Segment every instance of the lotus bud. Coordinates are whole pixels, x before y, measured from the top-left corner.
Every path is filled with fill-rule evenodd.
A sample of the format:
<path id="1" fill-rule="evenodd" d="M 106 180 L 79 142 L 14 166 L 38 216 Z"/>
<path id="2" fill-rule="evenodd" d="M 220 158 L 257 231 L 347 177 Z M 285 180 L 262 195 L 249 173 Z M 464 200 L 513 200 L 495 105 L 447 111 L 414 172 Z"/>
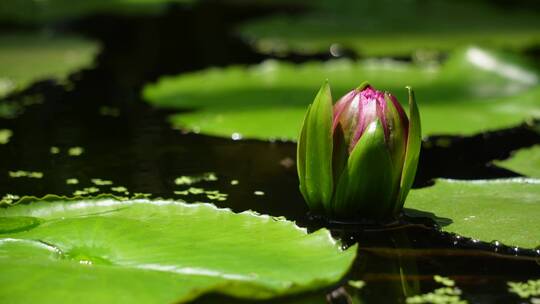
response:
<path id="1" fill-rule="evenodd" d="M 366 83 L 351 91 L 333 104 L 329 84 L 324 83 L 306 113 L 297 146 L 297 166 L 300 183 L 300 190 L 311 211 L 334 219 L 380 221 L 388 221 L 396 218 L 400 213 L 415 176 L 419 157 L 421 142 L 420 118 L 413 91 L 408 86 L 409 100 L 409 118 L 395 97 L 389 93 L 376 90 Z"/>

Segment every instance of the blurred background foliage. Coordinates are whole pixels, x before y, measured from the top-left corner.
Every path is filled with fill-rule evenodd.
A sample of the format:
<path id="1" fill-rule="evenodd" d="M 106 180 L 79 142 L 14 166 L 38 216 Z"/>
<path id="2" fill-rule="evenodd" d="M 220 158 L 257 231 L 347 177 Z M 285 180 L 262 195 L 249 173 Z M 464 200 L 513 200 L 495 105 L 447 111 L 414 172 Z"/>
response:
<path id="1" fill-rule="evenodd" d="M 174 2 L 189 3 L 195 0 L 88 0 L 77 1 L 63 0 L 16 0 L 14 1 L 4 1 L 0 2 L 0 21 L 12 22 L 18 24 L 47 24 L 57 22 L 63 22 L 95 14 L 156 14 L 165 11 L 168 2 Z"/>
<path id="2" fill-rule="evenodd" d="M 153 105 L 191 111 L 173 117 L 173 123 L 188 130 L 215 135 L 257 138 L 295 138 L 302 114 L 320 83 L 328 78 L 335 88 L 334 99 L 364 80 L 372 82 L 376 87 L 394 92 L 402 102 L 406 102 L 403 87 L 410 85 L 416 88 L 423 113 L 424 127 L 428 134 L 469 134 L 515 125 L 527 119 L 540 117 L 538 58 L 540 39 L 539 5 L 537 1 L 521 0 L 512 2 L 480 0 L 380 0 L 376 1 L 324 0 L 261 0 L 257 1 L 237 0 L 96 0 L 78 1 L 56 0 L 21 0 L 0 2 L 0 24 L 5 25 L 0 32 L 0 97 L 15 93 L 38 81 L 50 79 L 67 84 L 68 75 L 84 68 L 92 67 L 101 48 L 102 41 L 83 36 L 78 29 L 80 20 L 94 22 L 93 16 L 148 16 L 150 24 L 173 8 L 184 12 L 206 5 L 229 8 L 206 16 L 198 16 L 197 26 L 210 28 L 219 26 L 215 19 L 226 19 L 238 11 L 256 12 L 238 19 L 227 34 L 244 43 L 257 55 L 254 66 L 234 66 L 235 60 L 224 60 L 229 67 L 180 74 L 175 78 L 169 76 L 145 87 L 143 97 Z M 178 35 L 170 38 L 178 48 L 190 48 L 192 41 L 183 41 L 186 31 L 193 31 L 198 43 L 205 43 L 202 52 L 227 57 L 221 36 L 209 35 L 198 28 L 181 28 L 169 21 L 170 31 Z M 156 47 L 148 43 L 125 49 L 126 59 L 135 54 L 159 57 L 161 41 L 155 40 Z M 13 116 L 5 103 L 0 108 L 3 117 Z M 122 35 L 113 22 L 108 25 L 112 33 Z M 152 64 L 139 61 L 142 69 L 150 69 Z M 178 54 L 178 61 L 190 61 L 188 56 Z M 124 68 L 136 69 L 127 59 Z M 261 62 L 266 59 L 277 59 L 284 62 Z M 172 67 L 167 74 L 183 72 Z M 169 60 L 169 66 L 176 67 L 175 59 Z"/>
<path id="3" fill-rule="evenodd" d="M 283 138 L 295 141 L 308 103 L 312 102 L 316 88 L 327 78 L 331 84 L 334 101 L 365 80 L 369 81 L 374 87 L 392 92 L 408 110 L 406 85 L 411 85 L 416 90 L 423 123 L 424 135 L 443 134 L 472 134 L 484 131 L 514 126 L 528 118 L 540 116 L 538 74 L 527 62 L 510 53 L 473 47 L 455 50 L 443 64 L 423 65 L 386 59 L 367 59 L 354 61 L 346 59 L 337 59 L 324 62 L 312 62 L 293 64 L 282 61 L 267 61 L 258 65 L 208 69 L 204 71 L 163 78 L 156 83 L 145 87 L 144 97 L 155 105 L 168 108 L 191 109 L 195 111 L 176 115 L 171 119 L 175 125 L 199 132 L 218 136 L 269 139 Z"/>
<path id="4" fill-rule="evenodd" d="M 0 64 L 2 68 L 0 76 L 0 98 L 18 89 L 22 89 L 38 80 L 53 78 L 61 82 L 67 79 L 70 74 L 82 68 L 91 66 L 99 50 L 99 43 L 91 40 L 74 35 L 50 35 L 46 33 L 33 31 L 18 31 L 0 35 Z"/>
<path id="5" fill-rule="evenodd" d="M 340 48 L 348 49 L 358 54 L 369 56 L 410 56 L 417 50 L 446 51 L 471 44 L 477 44 L 488 47 L 502 47 L 512 49 L 523 49 L 540 43 L 540 19 L 532 3 L 521 1 L 503 4 L 492 1 L 474 0 L 470 1 L 454 0 L 383 0 L 377 1 L 318 0 L 309 2 L 311 9 L 305 13 L 273 15 L 246 23 L 239 28 L 239 32 L 259 50 L 266 53 L 282 54 L 291 52 L 306 53 L 316 53 L 330 48 L 338 54 Z"/>

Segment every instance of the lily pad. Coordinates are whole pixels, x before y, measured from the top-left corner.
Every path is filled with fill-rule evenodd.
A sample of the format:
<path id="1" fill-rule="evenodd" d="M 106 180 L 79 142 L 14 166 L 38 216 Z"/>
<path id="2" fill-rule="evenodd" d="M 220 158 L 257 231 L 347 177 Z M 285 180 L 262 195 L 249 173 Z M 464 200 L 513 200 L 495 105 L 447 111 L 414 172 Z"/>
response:
<path id="1" fill-rule="evenodd" d="M 513 171 L 518 173 L 529 177 L 540 178 L 540 145 L 536 145 L 529 148 L 519 150 L 512 155 L 509 159 L 495 162 L 496 165 Z"/>
<path id="2" fill-rule="evenodd" d="M 540 117 L 540 90 L 538 74 L 519 58 L 478 48 L 468 48 L 455 53 L 442 67 L 422 67 L 414 64 L 383 60 L 354 61 L 340 60 L 294 64 L 270 60 L 256 66 L 235 66 L 224 68 L 217 68 L 171 77 L 163 77 L 155 84 L 146 85 L 143 94 L 147 100 L 157 106 L 183 109 L 192 111 L 172 116 L 172 122 L 176 125 L 196 132 L 235 138 L 257 138 L 262 139 L 277 138 L 296 139 L 308 104 L 312 101 L 318 88 L 326 78 L 330 82 L 335 100 L 365 80 L 369 81 L 374 87 L 394 93 L 403 104 L 407 101 L 406 85 L 412 86 L 416 90 L 424 134 L 471 134 L 482 131 L 512 126 L 519 123 L 528 117 Z"/>
<path id="3" fill-rule="evenodd" d="M 460 181 L 454 180 L 438 180 L 434 186 L 411 191 L 407 200 L 405 214 L 414 217 L 422 217 L 429 216 L 438 223 L 443 231 L 455 233 L 460 235 L 487 242 L 498 241 L 506 245 L 527 248 L 534 248 L 540 245 L 540 222 L 538 218 L 540 211 L 540 179 L 502 179 L 497 180 Z"/>
<path id="4" fill-rule="evenodd" d="M 0 65 L 2 68 L 0 71 L 0 98 L 14 91 L 23 89 L 27 86 L 37 81 L 51 78 L 61 82 L 67 79 L 68 75 L 82 68 L 91 66 L 99 50 L 99 46 L 96 42 L 76 36 L 52 36 L 38 33 L 26 32 L 21 33 L 5 34 L 0 35 Z"/>
<path id="5" fill-rule="evenodd" d="M 449 51 L 457 47 L 480 43 L 484 46 L 520 49 L 540 43 L 540 20 L 533 10 L 528 11 L 517 5 L 510 7 L 501 7 L 479 1 L 424 1 L 385 0 L 381 1 L 313 1 L 316 8 L 302 15 L 276 15 L 253 20 L 248 22 L 239 28 L 238 33 L 263 53 L 285 54 L 290 52 L 308 54 L 325 52 L 338 53 L 340 48 L 349 49 L 359 54 L 371 56 L 398 55 L 410 56 L 417 50 Z"/>
<path id="6" fill-rule="evenodd" d="M 334 283 L 345 274 L 355 257 L 355 247 L 343 252 L 325 229 L 310 234 L 288 221 L 247 212 L 236 214 L 227 209 L 220 209 L 210 204 L 189 204 L 173 201 L 128 200 L 122 201 L 104 198 L 70 201 L 39 201 L 0 209 L 0 303 L 183 303 L 207 292 L 218 292 L 233 296 L 259 299 L 320 288 Z"/>

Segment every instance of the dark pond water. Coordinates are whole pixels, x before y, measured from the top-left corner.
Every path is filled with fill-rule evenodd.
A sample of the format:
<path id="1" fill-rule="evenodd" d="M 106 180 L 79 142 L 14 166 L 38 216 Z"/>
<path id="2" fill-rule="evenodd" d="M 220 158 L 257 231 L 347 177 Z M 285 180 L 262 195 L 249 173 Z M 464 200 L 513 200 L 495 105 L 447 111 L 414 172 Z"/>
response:
<path id="1" fill-rule="evenodd" d="M 61 29 L 80 32 L 100 40 L 104 47 L 95 68 L 79 72 L 71 77 L 73 85 L 68 89 L 46 80 L 9 99 L 15 101 L 26 96 L 41 96 L 44 103 L 27 107 L 16 119 L 0 119 L 0 127 L 13 130 L 16 135 L 7 145 L 0 146 L 0 172 L 23 170 L 44 172 L 42 179 L 16 179 L 0 173 L 0 197 L 7 193 L 40 196 L 47 194 L 71 195 L 77 189 L 94 186 L 89 179 L 98 178 L 114 181 L 115 185 L 126 187 L 131 192 L 151 193 L 153 197 L 183 199 L 173 192 L 182 189 L 173 182 L 179 176 L 215 172 L 219 180 L 200 184 L 206 188 L 229 194 L 227 200 L 213 203 L 239 211 L 251 209 L 262 213 L 285 217 L 311 229 L 319 228 L 321 224 L 309 219 L 307 209 L 299 193 L 295 165 L 295 144 L 290 142 L 237 141 L 184 133 L 173 129 L 167 122 L 168 112 L 151 108 L 142 101 L 139 95 L 142 85 L 164 74 L 173 74 L 215 66 L 237 63 L 255 63 L 265 59 L 229 34 L 232 27 L 244 19 L 269 12 L 253 8 L 240 11 L 213 2 L 187 9 L 173 7 L 166 15 L 155 17 L 94 17 L 73 23 L 55 25 Z M 403 303 L 407 294 L 431 291 L 439 286 L 433 282 L 433 275 L 450 276 L 463 291 L 463 298 L 473 303 L 521 303 L 517 296 L 507 293 L 506 281 L 520 281 L 540 277 L 539 255 L 532 251 L 515 250 L 440 233 L 430 227 L 430 223 L 411 223 L 394 229 L 362 229 L 352 226 L 332 227 L 333 234 L 347 244 L 360 243 L 357 262 L 345 280 L 364 280 L 368 286 L 358 291 L 338 286 L 310 294 L 270 301 L 274 303 L 314 303 L 328 301 L 335 303 L 366 303 Z M 492 160 L 507 157 L 512 150 L 539 142 L 540 138 L 524 125 L 511 129 L 469 137 L 441 137 L 425 139 L 415 188 L 429 186 L 433 178 L 442 177 L 467 179 L 507 177 L 517 174 L 487 164 Z M 196 301 L 203 303 L 241 303 L 248 302 L 210 294 Z M 79 156 L 70 156 L 65 152 L 71 147 L 82 147 L 85 151 Z M 104 107 L 116 109 L 119 115 L 103 115 Z M 313 59 L 294 55 L 286 59 L 293 61 Z M 68 178 L 76 178 L 81 182 L 77 185 L 65 184 Z M 51 146 L 60 148 L 61 154 L 50 154 Z M 203 197 L 191 196 L 188 201 L 207 200 Z M 265 195 L 256 195 L 255 191 L 262 191 Z M 316 59 L 328 59 L 325 54 Z"/>

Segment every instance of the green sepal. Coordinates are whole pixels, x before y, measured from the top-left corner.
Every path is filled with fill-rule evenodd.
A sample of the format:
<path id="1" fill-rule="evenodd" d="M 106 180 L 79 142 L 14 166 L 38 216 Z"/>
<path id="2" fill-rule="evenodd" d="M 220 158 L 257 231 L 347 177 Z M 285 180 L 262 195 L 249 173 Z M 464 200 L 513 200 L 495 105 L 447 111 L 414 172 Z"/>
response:
<path id="1" fill-rule="evenodd" d="M 365 81 L 363 82 L 355 89 L 361 91 L 365 89 L 366 87 L 370 85 L 368 81 Z"/>
<path id="2" fill-rule="evenodd" d="M 385 140 L 384 130 L 381 123 L 378 119 L 370 124 L 360 138 L 350 155 L 346 167 L 339 178 L 333 203 L 333 215 L 339 218 L 350 218 L 354 217 L 378 220 L 384 219 L 392 215 L 394 204 L 392 200 L 392 183 L 393 175 L 391 158 Z"/>
<path id="3" fill-rule="evenodd" d="M 399 231 L 391 234 L 391 240 L 394 245 L 395 243 L 396 253 L 396 260 L 398 266 L 398 270 L 393 272 L 399 274 L 401 280 L 400 280 L 402 295 L 406 297 L 410 297 L 420 293 L 420 281 L 417 279 L 406 279 L 418 276 L 419 273 L 416 259 L 410 259 L 407 255 L 407 251 L 415 247 L 411 242 L 408 235 L 403 231 Z"/>
<path id="4" fill-rule="evenodd" d="M 399 202 L 401 180 L 405 157 L 407 140 L 407 132 L 399 112 L 386 92 L 384 96 L 386 104 L 386 109 L 385 113 L 386 123 L 389 129 L 389 133 L 387 138 L 387 144 L 392 161 L 393 183 L 393 188 L 392 201 Z"/>
<path id="5" fill-rule="evenodd" d="M 330 87 L 327 80 L 320 89 L 305 118 L 298 145 L 298 155 L 299 165 L 298 169 L 300 180 L 300 189 L 311 210 L 315 212 L 320 212 L 328 209 L 331 202 L 333 191 L 332 158 L 333 143 L 332 134 L 332 114 L 333 108 Z"/>
<path id="6" fill-rule="evenodd" d="M 396 212 L 400 211 L 404 204 L 406 198 L 415 178 L 418 164 L 421 145 L 421 124 L 419 111 L 416 102 L 414 92 L 411 87 L 407 87 L 409 95 L 409 122 L 407 142 L 405 158 L 401 180 L 400 187 L 399 203 L 397 207 Z"/>
<path id="7" fill-rule="evenodd" d="M 390 98 L 386 92 L 384 96 L 386 104 L 386 109 L 385 116 L 387 125 L 389 129 L 389 135 L 387 143 L 392 157 L 393 162 L 396 168 L 402 171 L 402 168 L 405 156 L 406 146 L 406 140 L 407 136 L 404 124 L 399 114 L 399 112 Z M 401 177 L 401 172 L 399 174 Z"/>
<path id="8" fill-rule="evenodd" d="M 298 138 L 297 147 L 297 171 L 299 179 L 299 185 L 300 191 L 306 201 L 310 201 L 308 195 L 305 183 L 305 174 L 306 144 L 306 132 L 307 128 L 306 121 L 309 116 L 311 108 L 311 104 L 309 104 L 306 113 L 303 120 L 300 134 Z"/>
<path id="9" fill-rule="evenodd" d="M 333 179 L 334 185 L 337 185 L 340 177 L 344 169 L 347 165 L 347 163 L 349 156 L 348 145 L 345 139 L 344 135 L 343 130 L 340 124 L 338 124 L 334 131 L 333 136 L 333 159 L 332 163 L 333 171 Z"/>

